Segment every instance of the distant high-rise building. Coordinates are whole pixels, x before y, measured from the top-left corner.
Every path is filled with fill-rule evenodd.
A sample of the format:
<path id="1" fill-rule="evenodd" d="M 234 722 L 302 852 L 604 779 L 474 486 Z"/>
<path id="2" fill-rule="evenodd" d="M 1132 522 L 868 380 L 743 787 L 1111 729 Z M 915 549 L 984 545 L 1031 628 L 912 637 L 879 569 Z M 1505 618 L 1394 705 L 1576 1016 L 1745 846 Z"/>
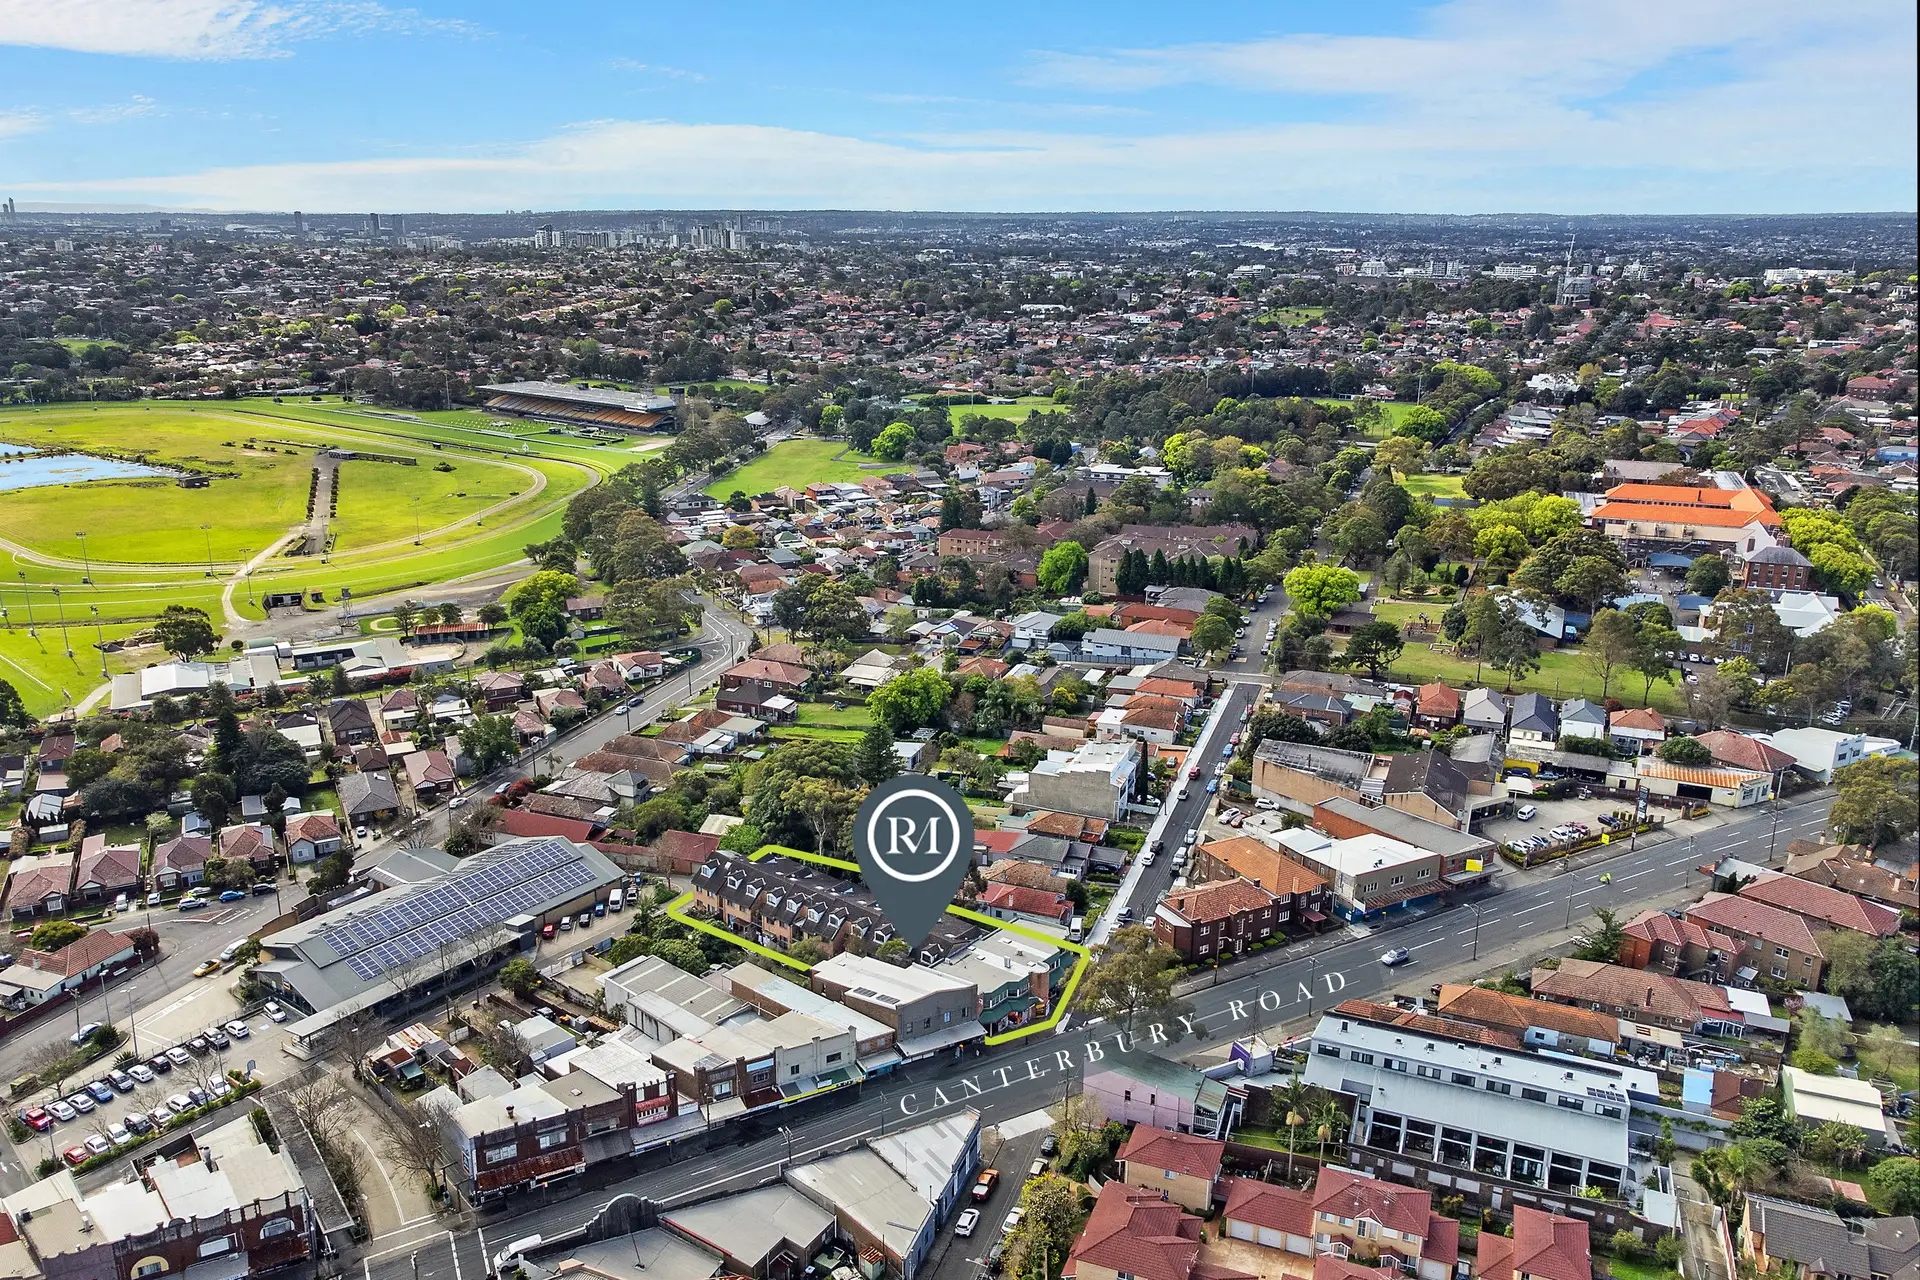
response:
<path id="1" fill-rule="evenodd" d="M 293 232 L 296 237 L 303 237 L 306 231 L 303 214 L 300 210 L 295 210 L 293 214 Z"/>
<path id="2" fill-rule="evenodd" d="M 16 212 L 14 199 L 8 198 L 5 202 L 4 210 L 7 217 L 12 218 Z"/>
<path id="3" fill-rule="evenodd" d="M 370 233 L 376 237 L 380 234 L 381 227 L 379 214 L 371 212 L 368 216 Z"/>
<path id="4" fill-rule="evenodd" d="M 544 224 L 536 229 L 534 236 L 534 247 L 539 248 L 555 248 L 557 244 L 555 229 L 552 224 Z"/>
<path id="5" fill-rule="evenodd" d="M 392 218 L 392 232 L 395 237 L 398 238 L 404 235 L 404 215 L 395 214 Z"/>

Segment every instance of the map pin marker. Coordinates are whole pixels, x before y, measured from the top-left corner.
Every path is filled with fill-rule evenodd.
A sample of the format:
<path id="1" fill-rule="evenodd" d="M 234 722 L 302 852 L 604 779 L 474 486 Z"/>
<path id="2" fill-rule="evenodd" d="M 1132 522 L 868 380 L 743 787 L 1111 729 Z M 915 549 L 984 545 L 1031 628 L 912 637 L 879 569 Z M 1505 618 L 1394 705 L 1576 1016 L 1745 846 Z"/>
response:
<path id="1" fill-rule="evenodd" d="M 915 949 L 926 939 L 953 898 L 972 859 L 973 829 L 971 813 L 960 794 L 948 784 L 921 776 L 905 774 L 882 783 L 871 791 L 855 816 L 854 837 L 857 859 L 866 884 L 885 916 L 903 940 Z"/>

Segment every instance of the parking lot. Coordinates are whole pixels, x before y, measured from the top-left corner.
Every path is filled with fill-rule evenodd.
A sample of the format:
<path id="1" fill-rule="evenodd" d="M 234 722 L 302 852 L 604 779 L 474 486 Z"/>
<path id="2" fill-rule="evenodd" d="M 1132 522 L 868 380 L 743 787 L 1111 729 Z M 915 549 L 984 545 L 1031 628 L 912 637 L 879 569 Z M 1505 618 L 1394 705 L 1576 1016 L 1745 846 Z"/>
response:
<path id="1" fill-rule="evenodd" d="M 1595 833 L 1605 830 L 1598 817 L 1631 809 L 1633 801 L 1630 793 L 1620 797 L 1602 796 L 1591 799 L 1534 800 L 1523 796 L 1514 796 L 1516 816 L 1488 820 L 1478 829 L 1479 833 L 1502 844 L 1508 844 L 1532 836 L 1546 836 L 1552 829 L 1565 823 L 1581 822 Z M 1521 819 L 1516 815 L 1529 805 L 1537 811 L 1531 819 Z"/>
<path id="2" fill-rule="evenodd" d="M 245 1065 L 262 1051 L 260 1030 L 274 1026 L 263 1014 L 241 1021 L 231 995 L 210 986 L 183 997 L 197 1005 L 206 993 L 220 998 L 204 1021 L 183 1029 L 179 1040 L 148 1037 L 141 1042 L 139 1059 L 120 1068 L 114 1063 L 133 1048 L 131 1042 L 66 1080 L 64 1093 L 45 1092 L 13 1104 L 16 1116 L 34 1131 L 33 1137 L 18 1147 L 22 1162 L 29 1166 L 47 1154 L 57 1158 L 77 1148 L 91 1155 L 105 1154 L 114 1145 L 167 1124 L 175 1116 L 233 1091 L 225 1072 Z"/>

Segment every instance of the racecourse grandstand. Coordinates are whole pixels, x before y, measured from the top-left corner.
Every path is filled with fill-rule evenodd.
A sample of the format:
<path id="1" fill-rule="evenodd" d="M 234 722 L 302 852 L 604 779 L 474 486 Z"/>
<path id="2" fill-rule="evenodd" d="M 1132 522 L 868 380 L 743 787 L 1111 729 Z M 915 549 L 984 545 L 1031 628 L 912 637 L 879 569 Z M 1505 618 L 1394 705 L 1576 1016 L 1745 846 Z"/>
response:
<path id="1" fill-rule="evenodd" d="M 576 386 L 541 381 L 528 381 L 483 386 L 477 389 L 488 395 L 486 410 L 589 428 L 625 431 L 648 431 L 669 430 L 673 427 L 675 403 L 670 397 Z"/>

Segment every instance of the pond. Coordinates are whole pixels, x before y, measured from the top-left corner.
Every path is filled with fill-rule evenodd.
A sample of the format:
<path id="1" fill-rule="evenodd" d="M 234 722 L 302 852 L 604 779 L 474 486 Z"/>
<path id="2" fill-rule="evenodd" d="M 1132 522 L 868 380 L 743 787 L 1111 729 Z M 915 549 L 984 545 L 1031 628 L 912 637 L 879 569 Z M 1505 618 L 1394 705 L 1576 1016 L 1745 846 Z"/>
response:
<path id="1" fill-rule="evenodd" d="M 44 455 L 23 447 L 0 442 L 0 492 L 96 480 L 172 477 L 173 472 L 137 463 L 79 453 Z"/>

